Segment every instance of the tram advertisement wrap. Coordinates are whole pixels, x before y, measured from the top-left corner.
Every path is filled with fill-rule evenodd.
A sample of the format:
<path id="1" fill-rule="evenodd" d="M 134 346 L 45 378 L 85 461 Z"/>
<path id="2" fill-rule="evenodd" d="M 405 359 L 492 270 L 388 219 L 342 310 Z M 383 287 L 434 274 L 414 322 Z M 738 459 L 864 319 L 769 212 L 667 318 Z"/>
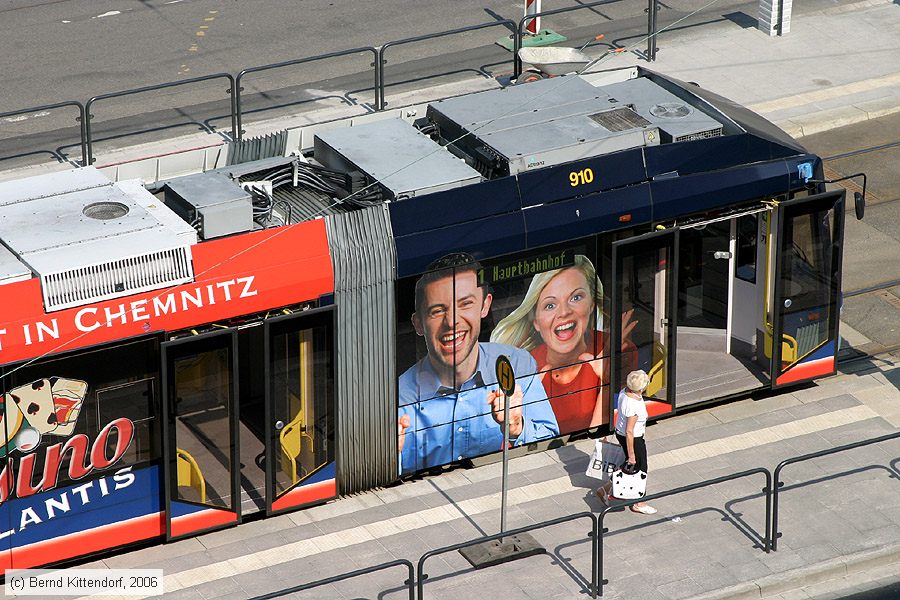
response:
<path id="1" fill-rule="evenodd" d="M 593 238 L 566 245 L 492 260 L 479 260 L 466 253 L 452 253 L 433 263 L 426 274 L 398 281 L 398 446 L 401 473 L 408 473 L 502 450 L 503 395 L 496 383 L 494 363 L 501 354 L 509 358 L 516 375 L 515 393 L 510 397 L 510 440 L 514 447 L 609 423 L 608 354 L 605 350 L 608 323 L 602 284 L 597 267 Z"/>
<path id="2" fill-rule="evenodd" d="M 194 282 L 50 313 L 44 313 L 39 278 L 0 286 L 0 303 L 4 311 L 4 320 L 0 327 L 0 363 L 8 363 L 48 353 L 88 346 L 162 330 L 174 330 L 314 299 L 333 291 L 333 274 L 324 226 L 320 220 L 281 228 L 245 234 L 239 238 L 214 240 L 193 246 Z"/>
<path id="3" fill-rule="evenodd" d="M 117 540 L 121 543 L 159 534 L 159 527 L 152 522 L 137 525 L 131 519 L 159 512 L 158 474 L 152 473 L 156 468 L 136 470 L 122 462 L 135 437 L 135 425 L 130 419 L 122 417 L 111 420 L 93 436 L 74 432 L 89 385 L 84 381 L 51 376 L 16 387 L 1 397 L 4 464 L 0 470 L 0 541 L 0 562 L 4 569 L 41 564 L 109 546 L 108 538 L 97 529 L 112 526 L 117 529 Z"/>

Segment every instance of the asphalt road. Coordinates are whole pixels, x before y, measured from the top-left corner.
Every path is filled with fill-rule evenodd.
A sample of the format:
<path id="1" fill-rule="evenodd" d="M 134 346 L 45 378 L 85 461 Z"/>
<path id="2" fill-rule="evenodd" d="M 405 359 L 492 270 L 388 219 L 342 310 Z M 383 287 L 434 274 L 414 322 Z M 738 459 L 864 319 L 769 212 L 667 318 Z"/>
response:
<path id="1" fill-rule="evenodd" d="M 0 97 L 0 113 L 71 100 L 85 102 L 93 96 L 220 73 L 237 74 L 241 69 L 367 46 L 380 46 L 390 41 L 507 19 L 519 22 L 524 3 L 505 0 L 420 0 L 334 1 L 320 0 L 110 0 L 83 2 L 72 0 L 13 0 L 0 4 L 0 52 L 5 58 Z M 122 145 L 202 130 L 231 131 L 228 80 L 222 78 L 158 91 L 99 101 L 93 107 L 95 137 Z M 371 54 L 357 54 L 249 75 L 243 82 L 246 120 L 269 118 L 322 106 L 354 106 L 365 112 L 374 101 Z M 512 56 L 493 42 L 509 34 L 505 26 L 494 26 L 476 31 L 390 48 L 384 73 L 390 92 L 448 82 L 477 73 L 490 77 L 510 74 Z M 545 18 L 543 24 L 568 37 L 567 45 L 601 44 L 645 48 L 647 0 L 609 0 L 605 4 Z M 44 161 L 52 150 L 77 158 L 79 132 L 73 107 L 0 118 L 0 169 L 10 164 L 7 160 Z M 739 0 L 666 0 L 660 4 L 659 28 L 678 24 L 658 38 L 662 53 L 667 43 L 676 43 L 677 31 L 727 19 L 752 27 L 758 4 Z M 793 9 L 800 13 L 854 0 L 809 0 Z M 587 0 L 544 0 L 543 10 L 583 5 Z"/>

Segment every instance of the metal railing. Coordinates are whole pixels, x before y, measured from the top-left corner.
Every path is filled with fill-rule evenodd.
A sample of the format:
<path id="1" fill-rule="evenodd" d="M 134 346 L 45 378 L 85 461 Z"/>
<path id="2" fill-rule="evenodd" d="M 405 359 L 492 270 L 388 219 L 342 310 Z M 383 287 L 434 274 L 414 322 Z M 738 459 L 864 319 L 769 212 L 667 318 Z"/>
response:
<path id="1" fill-rule="evenodd" d="M 79 116 L 75 119 L 79 124 L 79 128 L 81 141 L 82 159 L 82 165 L 86 164 L 88 150 L 86 141 L 85 130 L 85 116 L 86 112 L 83 104 L 77 101 L 64 101 L 53 104 L 42 105 L 28 108 L 0 113 L 0 118 L 3 118 L 22 115 L 32 112 L 38 112 L 70 106 L 76 106 L 79 110 Z M 56 152 L 52 152 L 60 162 L 66 162 L 66 158 Z"/>
<path id="2" fill-rule="evenodd" d="M 379 91 L 380 97 L 377 106 L 377 110 L 382 110 L 386 107 L 385 94 L 385 86 L 384 67 L 387 63 L 385 56 L 387 49 L 396 46 L 419 42 L 483 29 L 500 26 L 504 26 L 511 29 L 515 26 L 514 22 L 510 20 L 499 20 L 481 24 L 459 28 L 441 32 L 429 34 L 388 42 L 381 46 L 376 64 L 381 69 L 376 69 L 377 73 L 376 77 L 380 76 L 376 86 Z M 608 1 L 618 1 L 616 0 L 605 0 Z"/>
<path id="3" fill-rule="evenodd" d="M 606 514 L 611 511 L 631 506 L 638 503 L 665 497 L 713 485 L 727 481 L 754 475 L 760 473 L 765 475 L 766 481 L 766 487 L 762 490 L 766 497 L 765 534 L 763 541 L 764 551 L 768 554 L 771 542 L 770 531 L 772 476 L 768 469 L 760 467 L 737 473 L 703 481 L 658 493 L 649 495 L 642 498 L 619 502 L 614 506 L 605 506 L 598 515 L 599 533 L 596 539 L 598 550 L 596 581 L 599 588 L 599 595 L 602 596 L 603 585 L 608 582 L 603 580 L 603 535 L 605 531 L 603 524 Z"/>
<path id="4" fill-rule="evenodd" d="M 374 80 L 374 89 L 376 110 L 380 110 L 379 105 L 379 69 L 378 52 L 374 47 L 368 46 L 333 52 L 254 67 L 246 68 L 239 72 L 235 79 L 236 92 L 235 97 L 235 139 L 241 140 L 244 132 L 242 126 L 243 116 L 242 112 L 241 93 L 243 89 L 241 82 L 245 75 L 275 69 L 303 64 L 338 57 L 369 52 L 373 53 Z"/>
<path id="5" fill-rule="evenodd" d="M 590 519 L 592 523 L 592 530 L 589 534 L 592 539 L 592 561 L 590 591 L 592 598 L 596 598 L 598 591 L 598 546 L 596 542 L 598 538 L 598 519 L 592 512 L 581 512 L 575 514 L 557 518 L 526 526 L 493 535 L 485 536 L 465 542 L 429 551 L 424 554 L 419 558 L 417 568 L 417 578 L 418 600 L 424 600 L 424 583 L 427 578 L 424 568 L 425 561 L 432 556 L 447 553 L 483 543 L 500 539 L 582 518 Z"/>
<path id="6" fill-rule="evenodd" d="M 550 10 L 524 16 L 519 20 L 518 25 L 514 33 L 513 58 L 514 62 L 513 77 L 518 77 L 522 72 L 522 62 L 518 55 L 523 43 L 525 23 L 539 17 L 550 16 L 594 7 L 619 2 L 619 0 L 601 0 L 593 2 L 579 3 L 578 5 Z"/>
<path id="7" fill-rule="evenodd" d="M 402 559 L 392 561 L 352 571 L 335 576 L 326 578 L 259 596 L 251 598 L 251 600 L 266 600 L 274 598 L 278 598 L 293 593 L 298 592 L 349 579 L 398 566 L 406 566 L 408 573 L 408 579 L 404 582 L 404 586 L 407 587 L 409 594 L 409 600 L 415 600 L 415 589 L 414 585 L 415 573 L 413 565 L 409 560 Z"/>
<path id="8" fill-rule="evenodd" d="M 227 92 L 230 98 L 231 140 L 242 140 L 243 113 L 241 99 L 241 80 L 248 74 L 364 52 L 373 52 L 373 69 L 375 104 L 375 111 L 384 110 L 386 105 L 384 68 L 386 50 L 395 46 L 455 35 L 482 29 L 501 26 L 513 30 L 513 77 L 520 75 L 522 64 L 518 56 L 524 35 L 524 23 L 536 16 L 550 16 L 613 3 L 620 0 L 599 0 L 573 6 L 546 11 L 520 19 L 517 27 L 514 21 L 506 19 L 388 42 L 378 48 L 368 46 L 242 69 L 236 77 L 228 73 L 218 73 L 117 92 L 95 95 L 84 104 L 74 100 L 0 113 L 0 118 L 67 106 L 77 106 L 79 110 L 82 156 L 82 165 L 88 165 L 94 163 L 91 107 L 97 101 L 142 93 L 222 78 L 228 79 L 230 86 Z M 652 9 L 658 0 L 649 0 L 651 8 L 648 20 L 648 60 L 655 60 L 655 43 L 656 11 Z M 58 152 L 52 152 L 59 160 L 66 160 Z M 200 123 L 201 127 L 212 132 L 208 125 Z"/>
<path id="9" fill-rule="evenodd" d="M 226 92 L 229 94 L 231 109 L 232 133 L 231 139 L 235 139 L 235 133 L 237 129 L 237 116 L 235 94 L 235 79 L 230 73 L 218 73 L 193 78 L 116 92 L 98 95 L 89 99 L 85 106 L 85 117 L 83 121 L 84 143 L 87 149 L 87 165 L 94 163 L 92 143 L 91 121 L 93 117 L 90 109 L 96 101 L 132 95 L 174 87 L 188 85 L 200 82 L 222 78 L 227 79 L 230 85 Z M 212 133 L 204 123 L 200 125 Z"/>
<path id="10" fill-rule="evenodd" d="M 772 537 L 771 546 L 773 550 L 777 550 L 777 540 L 781 535 L 778 530 L 779 489 L 784 485 L 780 480 L 780 474 L 784 467 L 788 465 L 860 447 L 890 440 L 900 438 L 900 431 L 893 433 L 878 437 L 851 443 L 841 446 L 810 453 L 784 460 L 778 464 L 774 471 L 774 481 L 772 523 Z"/>

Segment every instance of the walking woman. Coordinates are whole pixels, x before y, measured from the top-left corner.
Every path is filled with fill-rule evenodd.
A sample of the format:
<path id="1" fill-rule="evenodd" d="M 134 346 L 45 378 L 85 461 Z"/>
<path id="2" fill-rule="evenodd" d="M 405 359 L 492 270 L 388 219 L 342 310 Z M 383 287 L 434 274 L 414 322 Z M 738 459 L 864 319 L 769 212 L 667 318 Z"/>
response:
<path id="1" fill-rule="evenodd" d="M 650 381 L 646 372 L 642 370 L 637 370 L 629 373 L 626 378 L 626 388 L 619 392 L 617 403 L 616 436 L 620 446 L 624 449 L 626 456 L 626 462 L 635 465 L 638 471 L 648 472 L 648 459 L 644 436 L 648 414 L 643 395 Z M 649 515 L 657 513 L 656 509 L 643 501 L 630 506 L 633 512 Z M 598 496 L 604 504 L 608 503 L 611 483 L 607 484 L 596 491 Z"/>

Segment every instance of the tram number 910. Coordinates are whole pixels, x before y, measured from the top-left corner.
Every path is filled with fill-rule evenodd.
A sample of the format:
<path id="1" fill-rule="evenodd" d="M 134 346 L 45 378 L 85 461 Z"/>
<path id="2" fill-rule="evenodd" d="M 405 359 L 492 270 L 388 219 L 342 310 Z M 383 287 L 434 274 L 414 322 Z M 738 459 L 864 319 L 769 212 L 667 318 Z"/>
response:
<path id="1" fill-rule="evenodd" d="M 573 187 L 592 183 L 594 180 L 594 174 L 592 168 L 586 168 L 584 169 L 570 172 L 569 177 L 570 185 Z"/>

